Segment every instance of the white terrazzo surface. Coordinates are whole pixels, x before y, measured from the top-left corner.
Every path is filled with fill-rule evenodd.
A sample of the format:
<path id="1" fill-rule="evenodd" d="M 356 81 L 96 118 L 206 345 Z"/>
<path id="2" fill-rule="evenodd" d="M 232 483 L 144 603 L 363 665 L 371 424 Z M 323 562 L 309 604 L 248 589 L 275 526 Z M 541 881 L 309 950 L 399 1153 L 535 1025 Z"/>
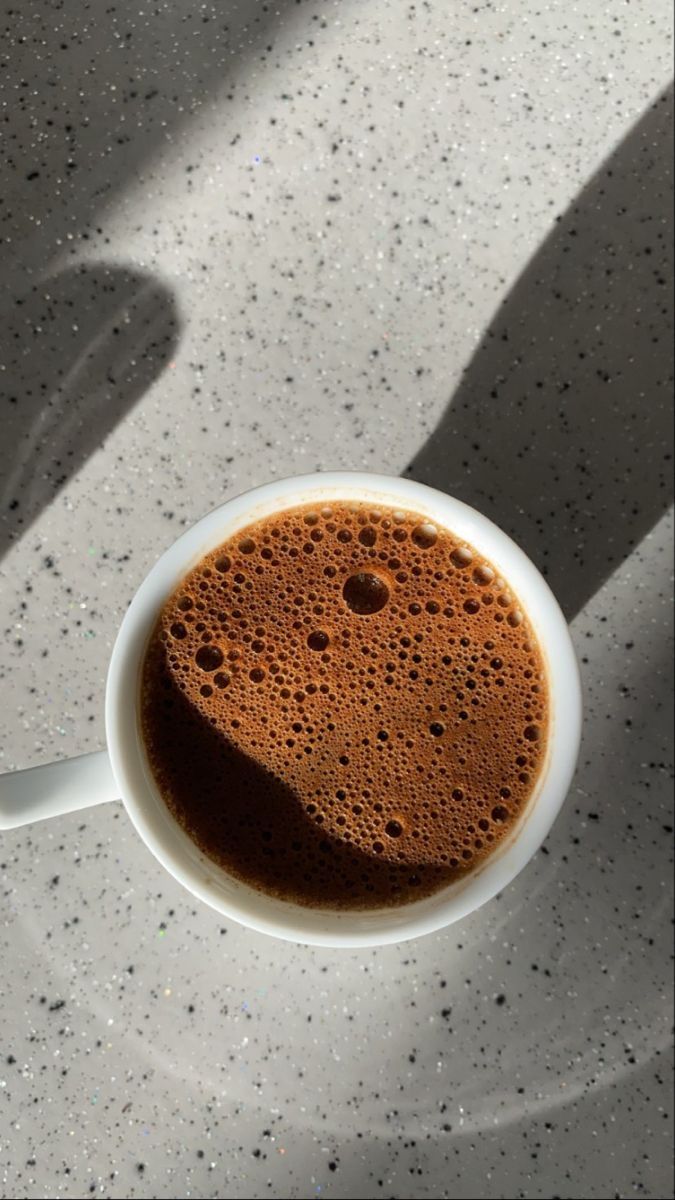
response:
<path id="1" fill-rule="evenodd" d="M 36 3 L 8 9 L 0 49 L 0 577 L 4 635 L 0 660 L 0 766 L 8 770 L 101 746 L 105 668 L 121 615 L 149 566 L 184 526 L 230 495 L 275 476 L 339 467 L 412 474 L 475 504 L 514 534 L 548 575 L 570 617 L 583 668 L 587 710 L 581 762 L 571 795 L 544 849 L 502 897 L 445 933 L 386 950 L 339 953 L 289 946 L 224 923 L 171 882 L 139 841 L 118 805 L 0 835 L 0 1194 L 4 1197 L 664 1197 L 672 1194 L 671 1014 L 672 972 L 671 554 L 670 139 L 671 10 L 665 0 L 523 0 L 509 3 L 384 0 Z"/>

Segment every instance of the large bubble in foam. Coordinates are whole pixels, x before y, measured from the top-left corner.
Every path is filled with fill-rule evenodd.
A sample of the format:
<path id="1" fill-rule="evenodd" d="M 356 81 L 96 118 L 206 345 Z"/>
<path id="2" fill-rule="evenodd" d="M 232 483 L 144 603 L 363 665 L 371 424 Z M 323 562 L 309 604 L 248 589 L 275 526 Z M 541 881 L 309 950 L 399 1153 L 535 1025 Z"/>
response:
<path id="1" fill-rule="evenodd" d="M 380 612 L 387 603 L 389 596 L 389 588 L 385 580 L 380 576 L 367 571 L 359 571 L 346 579 L 343 589 L 343 595 L 348 608 L 357 615 L 370 615 Z"/>

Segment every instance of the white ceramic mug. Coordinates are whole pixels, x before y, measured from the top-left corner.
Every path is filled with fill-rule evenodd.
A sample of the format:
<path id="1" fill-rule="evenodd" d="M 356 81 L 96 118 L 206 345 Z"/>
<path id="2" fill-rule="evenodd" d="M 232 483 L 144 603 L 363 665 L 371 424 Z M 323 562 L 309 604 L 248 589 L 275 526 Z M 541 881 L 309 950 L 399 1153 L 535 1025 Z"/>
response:
<path id="1" fill-rule="evenodd" d="M 467 915 L 508 885 L 524 867 L 545 838 L 567 794 L 577 758 L 581 724 L 581 696 L 578 668 L 567 624 L 547 584 L 525 554 L 494 523 L 454 498 L 407 479 L 341 471 L 286 479 L 255 488 L 212 511 L 178 539 L 156 563 L 137 592 L 123 620 L 112 654 L 107 680 L 105 708 L 107 751 L 0 776 L 0 830 L 121 798 L 143 841 L 168 871 L 192 893 L 224 915 L 252 928 L 293 941 L 328 946 L 354 947 L 395 942 L 435 931 Z M 479 868 L 432 895 L 399 907 L 341 912 L 299 906 L 263 893 L 235 879 L 205 856 L 172 817 L 156 787 L 146 756 L 138 719 L 139 678 L 145 649 L 162 604 L 203 556 L 243 528 L 278 511 L 305 504 L 324 504 L 342 499 L 413 511 L 452 531 L 492 563 L 517 595 L 537 634 L 548 677 L 551 720 L 546 758 L 527 809 L 508 838 Z"/>

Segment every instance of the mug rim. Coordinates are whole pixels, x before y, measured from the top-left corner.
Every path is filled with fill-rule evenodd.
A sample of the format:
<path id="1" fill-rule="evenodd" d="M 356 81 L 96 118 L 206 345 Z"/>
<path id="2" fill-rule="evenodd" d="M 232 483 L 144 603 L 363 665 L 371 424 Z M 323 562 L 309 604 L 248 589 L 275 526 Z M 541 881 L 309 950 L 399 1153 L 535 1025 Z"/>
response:
<path id="1" fill-rule="evenodd" d="M 580 740 L 582 705 L 579 671 L 568 625 L 550 588 L 529 558 L 505 532 L 476 510 L 449 495 L 412 480 L 377 474 L 339 471 L 288 477 L 255 487 L 218 505 L 184 532 L 151 567 L 127 609 L 114 644 L 106 684 L 105 721 L 109 756 L 125 807 L 137 831 L 154 856 L 187 890 L 225 916 L 253 929 L 291 941 L 322 946 L 353 948 L 401 941 L 439 930 L 469 914 L 506 887 L 522 870 L 546 837 L 566 797 L 576 764 Z M 179 825 L 160 796 L 145 755 L 138 717 L 140 671 L 147 643 L 162 605 L 187 573 L 209 552 L 241 529 L 273 513 L 305 504 L 349 500 L 404 508 L 427 517 L 475 547 L 502 573 L 534 627 L 546 670 L 551 711 L 547 755 L 531 797 L 512 834 L 466 878 L 408 904 L 368 910 L 335 910 L 306 907 L 276 898 L 234 878 L 204 855 Z"/>

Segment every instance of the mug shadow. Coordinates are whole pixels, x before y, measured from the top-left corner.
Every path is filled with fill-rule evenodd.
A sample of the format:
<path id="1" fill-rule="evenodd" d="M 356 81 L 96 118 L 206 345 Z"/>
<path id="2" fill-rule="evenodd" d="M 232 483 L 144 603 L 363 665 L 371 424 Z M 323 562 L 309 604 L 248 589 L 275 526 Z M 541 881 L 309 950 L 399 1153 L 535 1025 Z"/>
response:
<path id="1" fill-rule="evenodd" d="M 73 268 L 46 279 L 16 298 L 11 308 L 0 316 L 0 376 L 4 401 L 3 436 L 0 442 L 0 559 L 83 464 L 163 370 L 177 347 L 181 324 L 174 296 L 165 284 L 150 275 L 117 265 L 96 264 Z"/>
<path id="2" fill-rule="evenodd" d="M 497 312 L 439 425 L 405 471 L 414 479 L 450 493 L 488 515 L 515 538 L 547 578 L 570 620 L 666 510 L 672 500 L 672 296 L 673 292 L 671 139 L 673 95 L 671 88 L 656 100 L 556 225 Z"/>
<path id="3" fill-rule="evenodd" d="M 453 871 L 425 859 L 422 847 L 416 864 L 395 863 L 330 834 L 322 825 L 322 815 L 278 776 L 230 740 L 216 724 L 195 706 L 178 684 L 164 648 L 157 648 L 144 685 L 152 700 L 143 706 L 144 738 L 160 793 L 171 798 L 170 811 L 198 846 L 229 873 L 260 890 L 317 908 L 350 909 L 371 908 L 390 903 L 393 895 L 409 901 L 452 881 Z"/>

